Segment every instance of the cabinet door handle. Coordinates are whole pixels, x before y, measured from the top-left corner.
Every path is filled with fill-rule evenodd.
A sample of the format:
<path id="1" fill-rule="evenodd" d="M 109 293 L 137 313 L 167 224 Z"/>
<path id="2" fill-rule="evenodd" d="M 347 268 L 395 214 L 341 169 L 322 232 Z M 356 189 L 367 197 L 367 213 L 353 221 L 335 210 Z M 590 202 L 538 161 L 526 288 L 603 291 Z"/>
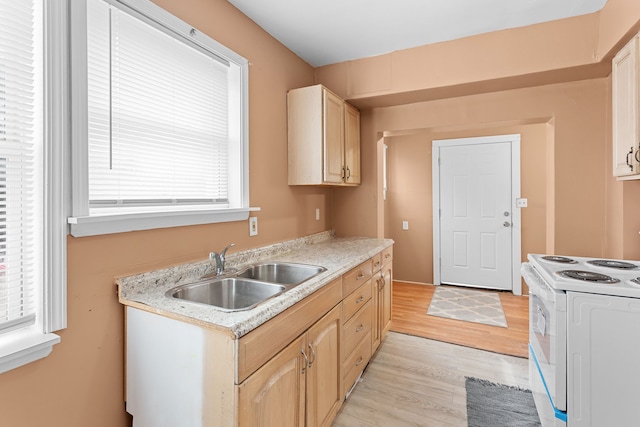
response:
<path id="1" fill-rule="evenodd" d="M 301 352 L 304 357 L 305 361 L 305 363 L 302 369 L 302 374 L 305 374 L 306 370 L 306 369 L 309 365 L 309 360 L 307 354 L 306 354 L 304 349 L 301 349 Z"/>
<path id="2" fill-rule="evenodd" d="M 357 333 L 363 330 L 364 329 L 364 325 L 362 324 L 361 324 L 356 328 L 355 332 Z"/>
<path id="3" fill-rule="evenodd" d="M 379 289 L 383 290 L 386 285 L 386 281 L 384 277 L 384 276 L 380 278 L 381 282 L 381 288 Z"/>
<path id="4" fill-rule="evenodd" d="M 312 343 L 309 343 L 308 346 L 311 351 L 312 358 L 308 363 L 308 367 L 311 368 L 312 364 L 315 362 L 316 358 L 316 354 L 314 349 Z"/>
<path id="5" fill-rule="evenodd" d="M 363 362 L 363 358 L 362 356 L 356 361 L 355 366 L 358 366 L 362 364 Z"/>
<path id="6" fill-rule="evenodd" d="M 346 178 L 347 182 L 350 178 L 350 169 L 347 165 L 346 171 L 347 169 L 347 174 Z"/>
<path id="7" fill-rule="evenodd" d="M 361 295 L 355 302 L 357 304 L 361 303 L 364 299 L 364 296 Z"/>
<path id="8" fill-rule="evenodd" d="M 634 157 L 636 161 L 636 162 L 640 162 L 639 153 L 640 155 L 640 143 L 639 146 L 637 150 L 635 152 Z"/>
<path id="9" fill-rule="evenodd" d="M 633 164 L 629 161 L 629 157 L 632 156 L 633 156 L 633 147 L 630 147 L 630 151 L 627 153 L 626 158 L 626 162 L 627 166 L 629 166 L 632 171 L 633 169 Z"/>
<path id="10" fill-rule="evenodd" d="M 356 278 L 356 280 L 360 280 L 366 276 L 362 273 L 360 273 Z"/>
<path id="11" fill-rule="evenodd" d="M 375 262 L 374 267 L 378 267 L 381 263 L 382 262 L 379 261 Z"/>

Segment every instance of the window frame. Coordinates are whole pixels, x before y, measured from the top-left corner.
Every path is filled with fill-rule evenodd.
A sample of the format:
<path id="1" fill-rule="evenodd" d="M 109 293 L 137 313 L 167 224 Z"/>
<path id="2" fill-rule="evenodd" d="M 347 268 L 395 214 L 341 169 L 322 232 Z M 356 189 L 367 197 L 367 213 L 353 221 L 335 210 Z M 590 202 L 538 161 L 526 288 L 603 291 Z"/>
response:
<path id="1" fill-rule="evenodd" d="M 69 131 L 68 60 L 67 40 L 68 34 L 68 5 L 67 0 L 52 2 L 41 0 L 43 9 L 43 96 L 44 105 L 43 116 L 43 195 L 44 236 L 43 261 L 41 265 L 43 281 L 37 289 L 38 301 L 35 324 L 8 332 L 0 334 L 0 374 L 48 356 L 51 352 L 54 345 L 60 342 L 60 337 L 52 332 L 66 328 L 67 324 L 66 259 L 66 242 L 68 227 L 65 220 L 68 212 L 68 199 L 66 190 L 69 178 L 68 171 L 70 148 L 67 143 Z"/>
<path id="2" fill-rule="evenodd" d="M 118 208 L 102 209 L 98 212 L 89 212 L 89 195 L 87 99 L 87 74 L 86 1 L 71 1 L 71 80 L 73 84 L 71 88 L 71 112 L 73 119 L 71 133 L 72 148 L 71 207 L 71 215 L 68 219 L 71 234 L 77 237 L 181 226 L 247 220 L 250 212 L 257 209 L 249 207 L 248 84 L 249 61 L 148 0 L 103 0 L 147 20 L 149 19 L 181 37 L 186 38 L 226 60 L 239 66 L 240 70 L 240 126 L 240 144 L 237 160 L 241 169 L 239 182 L 235 183 L 237 191 L 230 191 L 229 198 L 231 207 L 191 206 L 162 207 L 137 211 Z"/>

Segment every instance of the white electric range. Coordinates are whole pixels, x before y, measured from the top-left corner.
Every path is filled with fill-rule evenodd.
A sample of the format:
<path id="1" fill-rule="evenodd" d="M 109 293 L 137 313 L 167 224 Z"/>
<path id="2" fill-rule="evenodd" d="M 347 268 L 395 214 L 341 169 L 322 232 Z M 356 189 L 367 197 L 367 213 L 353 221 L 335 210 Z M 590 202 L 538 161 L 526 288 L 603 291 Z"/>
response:
<path id="1" fill-rule="evenodd" d="M 592 426 L 640 426 L 640 312 L 640 261 L 615 260 L 580 257 L 530 254 L 520 270 L 530 289 L 530 357 L 530 380 L 535 402 L 543 426 L 567 426 L 571 427 Z"/>

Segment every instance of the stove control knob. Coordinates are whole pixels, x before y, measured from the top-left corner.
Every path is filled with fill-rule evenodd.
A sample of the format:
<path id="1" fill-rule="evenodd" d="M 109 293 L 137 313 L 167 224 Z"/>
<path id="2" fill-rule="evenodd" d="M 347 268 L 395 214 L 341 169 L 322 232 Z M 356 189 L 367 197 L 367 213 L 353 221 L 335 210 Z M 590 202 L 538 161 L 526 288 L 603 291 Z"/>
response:
<path id="1" fill-rule="evenodd" d="M 506 220 L 503 224 L 504 227 L 510 227 L 511 225 L 511 223 L 507 221 Z"/>

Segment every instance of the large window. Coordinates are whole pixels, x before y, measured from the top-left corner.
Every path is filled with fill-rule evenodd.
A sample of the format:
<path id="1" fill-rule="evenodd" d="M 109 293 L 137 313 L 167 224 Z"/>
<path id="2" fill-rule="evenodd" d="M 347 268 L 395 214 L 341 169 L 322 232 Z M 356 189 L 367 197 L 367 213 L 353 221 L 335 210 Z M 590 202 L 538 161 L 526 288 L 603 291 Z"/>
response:
<path id="1" fill-rule="evenodd" d="M 49 332 L 65 327 L 65 229 L 62 196 L 61 172 L 63 151 L 60 138 L 53 135 L 63 128 L 63 117 L 54 124 L 50 119 L 54 104 L 46 105 L 51 96 L 49 81 L 57 77 L 60 70 L 51 65 L 50 56 L 60 53 L 55 47 L 58 24 L 52 17 L 60 12 L 58 5 L 45 8 L 43 0 L 0 0 L 0 373 L 46 356 L 60 337 Z M 57 182 L 50 182 L 50 176 L 58 176 Z M 65 102 L 61 96 L 58 106 Z"/>
<path id="2" fill-rule="evenodd" d="M 247 113 L 247 61 L 146 0 L 89 0 L 76 8 L 74 30 L 86 33 L 85 55 L 73 63 L 75 73 L 87 82 L 85 94 L 82 80 L 74 80 L 75 101 L 85 100 L 86 112 L 77 118 L 85 123 L 75 139 L 74 180 L 86 183 L 74 190 L 74 213 L 71 222 L 72 235 L 80 236 L 170 226 L 246 219 L 248 215 Z"/>

